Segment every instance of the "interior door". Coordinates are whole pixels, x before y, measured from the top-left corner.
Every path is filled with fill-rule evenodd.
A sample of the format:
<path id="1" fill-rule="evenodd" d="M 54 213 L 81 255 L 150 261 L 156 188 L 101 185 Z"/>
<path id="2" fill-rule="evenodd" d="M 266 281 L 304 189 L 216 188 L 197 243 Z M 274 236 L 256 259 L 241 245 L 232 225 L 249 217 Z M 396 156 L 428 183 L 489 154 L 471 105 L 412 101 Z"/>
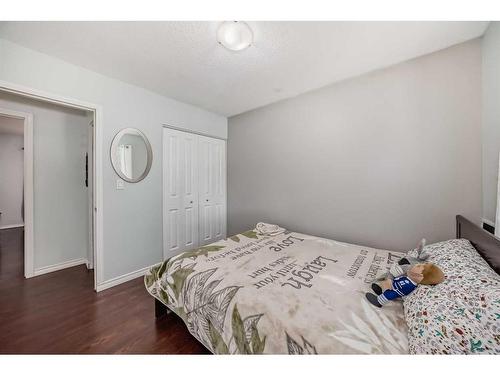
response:
<path id="1" fill-rule="evenodd" d="M 199 197 L 200 201 L 199 208 L 199 238 L 200 246 L 205 245 L 226 238 L 226 148 L 225 141 L 203 136 L 199 136 L 198 146 L 199 154 L 198 158 L 199 182 Z"/>
<path id="2" fill-rule="evenodd" d="M 165 128 L 163 132 L 163 194 L 164 198 L 163 205 L 164 258 L 166 259 L 181 252 L 189 250 L 198 246 L 198 181 L 197 158 L 198 136 L 193 134 Z"/>

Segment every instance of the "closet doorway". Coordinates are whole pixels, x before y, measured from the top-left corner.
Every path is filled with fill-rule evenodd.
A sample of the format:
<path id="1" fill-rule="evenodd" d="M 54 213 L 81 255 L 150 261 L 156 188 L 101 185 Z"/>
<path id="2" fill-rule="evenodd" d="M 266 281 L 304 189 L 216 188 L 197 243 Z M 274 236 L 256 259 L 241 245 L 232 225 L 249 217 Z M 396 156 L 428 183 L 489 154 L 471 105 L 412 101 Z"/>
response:
<path id="1" fill-rule="evenodd" d="M 226 140 L 219 139 L 181 130 L 165 127 L 163 131 L 163 227 L 164 259 L 168 259 L 176 254 L 226 238 Z"/>

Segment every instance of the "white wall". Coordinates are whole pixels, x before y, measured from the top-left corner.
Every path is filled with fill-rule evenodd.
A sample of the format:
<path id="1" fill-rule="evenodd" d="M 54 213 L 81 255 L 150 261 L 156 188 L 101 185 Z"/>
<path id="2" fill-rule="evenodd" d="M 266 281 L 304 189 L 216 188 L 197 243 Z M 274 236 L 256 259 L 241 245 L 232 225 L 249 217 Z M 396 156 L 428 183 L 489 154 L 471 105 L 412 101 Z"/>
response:
<path id="1" fill-rule="evenodd" d="M 497 203 L 497 189 L 498 169 L 500 146 L 500 22 L 491 22 L 483 38 L 482 46 L 483 56 L 482 74 L 483 114 L 483 217 L 495 223 L 495 215 Z"/>
<path id="2" fill-rule="evenodd" d="M 0 229 L 5 227 L 16 226 L 22 226 L 24 222 L 22 214 L 23 190 L 23 153 L 22 148 L 24 143 L 24 139 L 23 135 L 0 133 L 0 213 Z M 24 125 L 23 120 L 18 120 L 21 130 Z"/>
<path id="3" fill-rule="evenodd" d="M 229 119 L 228 160 L 228 235 L 249 229 L 259 221 L 277 223 L 292 230 L 314 234 L 343 241 L 391 249 L 406 250 L 414 247 L 420 238 L 425 237 L 431 242 L 453 238 L 455 234 L 455 214 L 463 214 L 475 222 L 479 221 L 481 214 L 481 47 L 479 39 L 454 47 L 243 114 Z"/>
<path id="4" fill-rule="evenodd" d="M 162 260 L 162 181 L 161 166 L 162 124 L 167 124 L 225 138 L 227 137 L 227 119 L 222 116 L 158 95 L 144 89 L 118 81 L 37 52 L 0 39 L 0 79 L 21 85 L 101 105 L 103 109 L 104 165 L 103 191 L 104 243 L 103 261 L 98 278 L 102 283 L 126 274 L 149 266 Z M 153 149 L 153 163 L 150 173 L 146 179 L 136 184 L 126 184 L 125 190 L 115 190 L 117 176 L 112 169 L 109 156 L 109 147 L 115 133 L 126 127 L 134 127 L 144 132 L 149 139 Z"/>
<path id="5" fill-rule="evenodd" d="M 24 98 L 0 92 L 0 107 L 33 114 L 34 198 L 34 263 L 35 273 L 41 269 L 67 262 L 86 259 L 89 244 L 88 197 L 85 185 L 85 152 L 87 152 L 87 132 L 88 120 L 86 112 Z"/>

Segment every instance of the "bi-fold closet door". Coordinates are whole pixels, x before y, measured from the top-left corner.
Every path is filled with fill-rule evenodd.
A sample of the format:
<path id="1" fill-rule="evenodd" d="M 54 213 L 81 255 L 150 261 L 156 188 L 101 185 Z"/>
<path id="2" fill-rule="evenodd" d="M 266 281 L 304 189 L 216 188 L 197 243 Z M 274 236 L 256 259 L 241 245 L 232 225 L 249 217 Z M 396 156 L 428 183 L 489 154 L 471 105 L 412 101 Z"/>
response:
<path id="1" fill-rule="evenodd" d="M 172 129 L 163 128 L 163 221 L 164 255 L 165 259 L 182 252 L 223 239 L 226 235 L 226 141 Z"/>

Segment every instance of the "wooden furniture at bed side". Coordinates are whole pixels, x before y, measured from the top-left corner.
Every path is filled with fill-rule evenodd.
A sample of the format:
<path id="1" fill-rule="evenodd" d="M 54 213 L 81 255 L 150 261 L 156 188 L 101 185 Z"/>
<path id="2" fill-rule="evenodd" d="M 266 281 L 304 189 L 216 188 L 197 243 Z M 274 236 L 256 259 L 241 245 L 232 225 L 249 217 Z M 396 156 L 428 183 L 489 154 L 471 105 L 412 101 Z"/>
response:
<path id="1" fill-rule="evenodd" d="M 495 271 L 500 275 L 500 239 L 475 224 L 461 215 L 456 215 L 456 237 L 469 240 L 478 252 Z"/>

